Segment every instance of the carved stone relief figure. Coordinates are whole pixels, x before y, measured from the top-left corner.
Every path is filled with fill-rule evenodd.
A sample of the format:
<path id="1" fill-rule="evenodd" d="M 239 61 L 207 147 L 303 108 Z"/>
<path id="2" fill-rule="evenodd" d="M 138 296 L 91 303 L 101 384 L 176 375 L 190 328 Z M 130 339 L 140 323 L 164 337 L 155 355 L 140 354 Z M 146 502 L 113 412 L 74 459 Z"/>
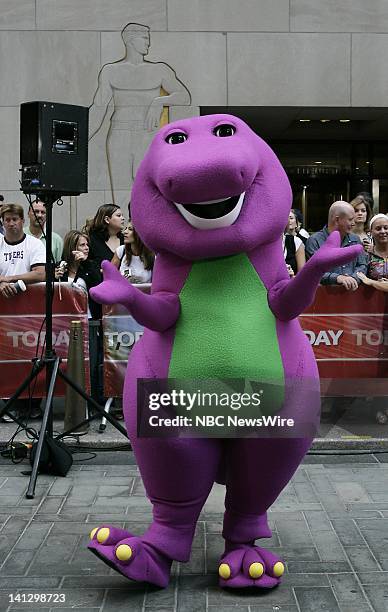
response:
<path id="1" fill-rule="evenodd" d="M 98 79 L 98 85 L 90 108 L 89 125 L 89 140 L 93 139 L 103 126 L 105 118 L 109 116 L 109 126 L 106 139 L 106 156 L 113 202 L 118 191 L 127 193 L 126 202 L 130 200 L 130 191 L 137 168 L 155 132 L 160 126 L 168 121 L 168 107 L 175 105 L 189 105 L 191 100 L 189 91 L 177 77 L 173 69 L 165 62 L 151 62 L 145 59 L 150 46 L 150 31 L 148 26 L 135 23 L 128 23 L 121 32 L 126 52 L 122 59 L 106 64 L 101 68 Z"/>

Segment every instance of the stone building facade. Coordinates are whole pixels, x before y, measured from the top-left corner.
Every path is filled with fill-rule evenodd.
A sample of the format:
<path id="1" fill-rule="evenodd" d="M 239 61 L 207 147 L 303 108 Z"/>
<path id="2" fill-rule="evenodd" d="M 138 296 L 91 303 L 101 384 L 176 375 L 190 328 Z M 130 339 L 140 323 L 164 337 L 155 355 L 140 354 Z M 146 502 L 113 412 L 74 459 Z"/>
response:
<path id="1" fill-rule="evenodd" d="M 150 47 L 143 60 L 156 66 L 161 63 L 171 69 L 190 95 L 167 107 L 169 119 L 199 114 L 202 107 L 224 108 L 229 107 L 334 107 L 349 108 L 386 107 L 388 98 L 388 70 L 384 60 L 388 55 L 388 0 L 238 0 L 86 0 L 0 0 L 0 121 L 2 140 L 0 151 L 0 191 L 8 201 L 26 202 L 19 190 L 19 104 L 32 100 L 46 100 L 87 106 L 91 105 L 98 87 L 98 79 L 102 66 L 124 60 L 125 48 L 120 32 L 127 23 L 139 23 L 150 29 Z M 108 110 L 104 125 L 91 141 L 89 161 L 89 194 L 66 199 L 64 205 L 54 211 L 55 229 L 63 234 L 71 227 L 81 227 L 86 217 L 92 216 L 98 205 L 112 199 L 106 148 L 110 119 Z M 126 204 L 127 193 L 116 194 L 118 203 Z M 136 87 L 128 84 L 129 91 L 147 90 L 147 84 Z M 96 98 L 95 104 L 103 106 L 105 100 Z"/>

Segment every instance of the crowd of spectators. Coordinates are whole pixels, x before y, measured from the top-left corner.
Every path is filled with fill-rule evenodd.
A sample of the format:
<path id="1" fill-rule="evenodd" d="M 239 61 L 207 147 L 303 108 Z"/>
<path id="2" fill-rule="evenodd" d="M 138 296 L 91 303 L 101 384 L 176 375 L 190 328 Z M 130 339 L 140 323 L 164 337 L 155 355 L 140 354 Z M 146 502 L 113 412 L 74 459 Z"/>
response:
<path id="1" fill-rule="evenodd" d="M 319 231 L 315 233 L 307 239 L 305 247 L 307 260 L 323 245 L 331 232 L 338 231 L 341 238 L 341 247 L 345 248 L 352 245 L 361 244 L 360 237 L 353 232 L 355 225 L 355 211 L 353 207 L 350 203 L 343 201 L 336 201 L 330 206 L 328 216 L 328 223 Z M 355 291 L 358 287 L 361 281 L 358 276 L 358 272 L 366 273 L 368 263 L 367 254 L 364 252 L 348 263 L 337 267 L 324 274 L 321 279 L 321 284 L 332 285 L 342 285 L 346 290 Z"/>
<path id="2" fill-rule="evenodd" d="M 341 200 L 333 203 L 329 208 L 327 225 L 310 236 L 303 226 L 303 218 L 299 209 L 292 209 L 283 236 L 283 251 L 290 277 L 300 272 L 305 263 L 324 242 L 332 231 L 338 230 L 341 236 L 341 247 L 345 247 L 362 242 L 365 252 L 349 263 L 325 273 L 321 280 L 321 284 L 340 285 L 350 291 L 355 291 L 362 281 L 384 291 L 388 291 L 387 250 L 385 223 L 385 215 L 374 216 L 370 222 L 373 205 L 372 195 L 362 191 L 349 203 Z M 119 206 L 112 204 L 102 204 L 92 219 L 87 220 L 82 231 L 70 230 L 63 239 L 53 231 L 51 248 L 52 258 L 56 266 L 55 276 L 57 280 L 71 283 L 74 287 L 89 292 L 90 288 L 101 282 L 101 262 L 105 259 L 110 260 L 131 283 L 146 283 L 151 281 L 154 256 L 143 244 L 130 220 L 126 227 L 124 214 Z M 14 284 L 20 279 L 26 284 L 43 281 L 45 277 L 45 233 L 46 211 L 44 203 L 37 198 L 28 208 L 28 224 L 24 225 L 24 212 L 22 206 L 15 204 L 3 204 L 0 196 L 1 211 L 0 238 L 1 257 L 0 266 L 0 293 L 9 299 L 21 289 Z M 98 321 L 101 317 L 101 306 L 89 299 L 90 317 Z"/>
<path id="3" fill-rule="evenodd" d="M 93 219 L 88 220 L 83 231 L 71 230 L 62 238 L 53 231 L 51 247 L 51 264 L 55 266 L 55 278 L 58 282 L 59 288 L 63 282 L 69 283 L 75 290 L 81 290 L 89 294 L 89 290 L 102 281 L 101 264 L 102 260 L 112 260 L 130 283 L 151 283 L 154 256 L 144 245 L 134 229 L 131 222 L 125 227 L 125 219 L 120 207 L 112 204 L 105 204 L 99 207 Z M 44 203 L 37 199 L 29 205 L 28 216 L 28 225 L 26 225 L 23 207 L 18 204 L 3 204 L 0 199 L 0 294 L 5 298 L 12 298 L 19 292 L 26 289 L 26 285 L 44 281 L 46 276 L 46 260 L 45 233 L 46 211 Z M 92 396 L 100 403 L 104 403 L 101 369 L 103 361 L 102 308 L 89 297 L 88 302 L 90 324 L 89 328 Z M 41 414 L 39 397 L 31 400 L 19 400 L 15 406 L 15 414 L 22 418 L 39 418 Z M 4 422 L 11 419 L 3 417 Z"/>
<path id="4" fill-rule="evenodd" d="M 292 209 L 283 236 L 283 246 L 285 261 L 291 278 L 300 272 L 306 262 L 323 244 L 331 232 L 336 230 L 340 232 L 342 249 L 361 242 L 365 251 L 349 263 L 332 269 L 322 276 L 321 285 L 340 285 L 347 291 L 356 291 L 362 282 L 378 290 L 388 292 L 388 216 L 380 213 L 372 217 L 373 200 L 370 194 L 363 192 L 356 195 L 351 202 L 337 201 L 329 207 L 327 224 L 320 230 L 310 235 L 303 227 L 303 217 L 299 209 Z M 151 283 L 154 256 L 141 241 L 130 219 L 127 224 L 121 208 L 113 204 L 102 204 L 92 219 L 87 219 L 82 230 L 70 230 L 63 238 L 54 232 L 51 246 L 52 260 L 55 265 L 55 279 L 61 283 L 66 282 L 76 289 L 87 292 L 102 281 L 101 260 L 110 260 L 131 283 Z M 30 203 L 26 225 L 23 207 L 18 204 L 4 204 L 0 195 L 0 295 L 10 299 L 29 284 L 44 281 L 46 265 L 45 236 L 46 209 L 44 203 L 38 199 Z M 101 365 L 102 353 L 101 306 L 89 298 L 89 317 L 95 324 L 93 354 L 98 355 L 97 366 Z M 99 391 L 98 401 L 102 401 L 101 383 L 97 382 L 95 386 Z"/>
<path id="5" fill-rule="evenodd" d="M 51 254 L 55 269 L 55 280 L 69 283 L 76 288 L 87 292 L 102 281 L 101 264 L 103 260 L 110 260 L 131 283 L 151 283 L 154 255 L 142 242 L 130 220 L 126 226 L 124 214 L 119 206 L 112 204 L 104 204 L 99 207 L 94 217 L 88 220 L 82 230 L 69 230 L 63 240 L 59 234 L 52 232 Z M 45 248 L 46 238 L 45 233 L 46 211 L 44 203 L 38 199 L 31 203 L 28 210 L 28 225 L 25 225 L 24 208 L 18 204 L 3 204 L 0 198 L 0 293 L 7 298 L 17 294 L 20 289 L 14 285 L 20 279 L 26 284 L 45 281 L 46 252 Z M 101 319 L 101 307 L 90 298 L 90 318 Z"/>

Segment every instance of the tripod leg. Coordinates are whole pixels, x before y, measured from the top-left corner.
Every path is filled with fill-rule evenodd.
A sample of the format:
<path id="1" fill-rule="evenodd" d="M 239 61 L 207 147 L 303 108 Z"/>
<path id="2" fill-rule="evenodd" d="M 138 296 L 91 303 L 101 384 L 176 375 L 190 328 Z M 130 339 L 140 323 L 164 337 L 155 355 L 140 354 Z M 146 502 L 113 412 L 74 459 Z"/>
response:
<path id="1" fill-rule="evenodd" d="M 12 396 L 6 402 L 2 409 L 0 409 L 0 418 L 5 414 L 11 416 L 8 412 L 13 403 L 19 396 L 29 385 L 33 379 L 37 377 L 40 372 L 44 367 L 44 361 L 39 361 L 34 363 L 33 367 L 31 372 L 21 385 L 20 385 Z"/>
<path id="2" fill-rule="evenodd" d="M 75 390 L 84 398 L 121 433 L 128 439 L 128 435 L 126 429 L 113 417 L 107 412 L 90 396 L 76 383 L 69 378 L 69 377 L 63 370 L 59 369 L 58 374 L 63 380 Z"/>
<path id="3" fill-rule="evenodd" d="M 59 367 L 60 359 L 57 357 L 54 362 L 52 369 L 51 378 L 49 384 L 44 412 L 42 420 L 42 424 L 37 445 L 36 451 L 32 468 L 32 471 L 28 488 L 26 495 L 27 499 L 33 499 L 35 492 L 36 482 L 41 455 L 46 433 L 52 407 L 52 400 Z"/>
<path id="4" fill-rule="evenodd" d="M 106 416 L 102 417 L 101 422 L 99 428 L 99 432 L 103 432 L 106 428 Z M 111 404 L 112 404 L 113 398 L 114 397 L 110 397 L 105 404 L 104 411 L 105 409 L 105 412 L 109 413 Z"/>

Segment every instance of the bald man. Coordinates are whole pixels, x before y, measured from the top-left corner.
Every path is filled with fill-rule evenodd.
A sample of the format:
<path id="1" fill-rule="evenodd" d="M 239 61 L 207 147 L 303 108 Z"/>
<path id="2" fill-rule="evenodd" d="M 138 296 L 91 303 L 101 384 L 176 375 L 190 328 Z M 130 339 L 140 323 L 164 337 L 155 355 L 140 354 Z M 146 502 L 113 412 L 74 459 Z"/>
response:
<path id="1" fill-rule="evenodd" d="M 330 207 L 328 215 L 328 224 L 321 230 L 309 237 L 305 245 L 306 259 L 310 258 L 324 243 L 331 232 L 337 230 L 341 236 L 341 247 L 347 247 L 356 244 L 361 244 L 359 237 L 355 234 L 351 233 L 351 230 L 354 226 L 354 219 L 355 215 L 353 207 L 347 202 L 343 201 L 336 201 Z M 365 275 L 367 268 L 367 255 L 363 253 L 347 264 L 335 268 L 329 272 L 325 273 L 321 279 L 321 284 L 333 285 L 335 284 L 342 285 L 346 290 L 353 291 L 357 289 L 360 283 L 357 272 L 363 272 Z"/>

